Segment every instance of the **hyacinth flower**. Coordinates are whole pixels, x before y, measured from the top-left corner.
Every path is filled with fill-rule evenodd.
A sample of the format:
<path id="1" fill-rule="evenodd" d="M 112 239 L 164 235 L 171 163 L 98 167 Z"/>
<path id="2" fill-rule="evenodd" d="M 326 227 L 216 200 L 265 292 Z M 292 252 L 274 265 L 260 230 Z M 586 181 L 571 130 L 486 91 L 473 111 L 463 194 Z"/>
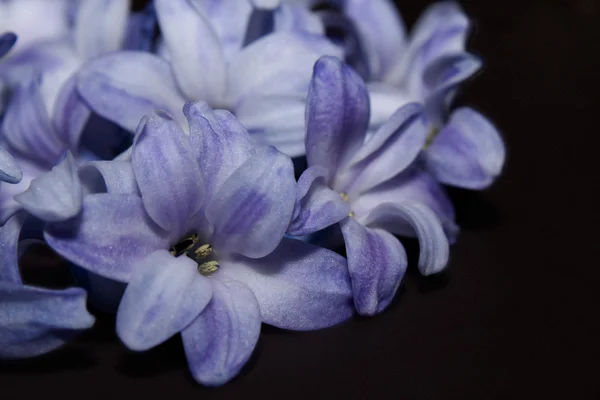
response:
<path id="1" fill-rule="evenodd" d="M 304 109 L 306 93 L 314 62 L 322 55 L 341 55 L 341 50 L 320 34 L 324 30 L 320 22 L 301 7 L 285 7 L 271 18 L 273 27 L 269 31 L 268 18 L 252 18 L 258 13 L 267 11 L 252 8 L 249 1 L 196 2 L 185 0 L 158 0 L 154 2 L 162 37 L 161 55 L 128 51 L 113 53 L 89 62 L 79 73 L 78 91 L 94 111 L 131 132 L 135 131 L 141 117 L 156 109 L 165 109 L 186 129 L 185 118 L 181 110 L 185 101 L 205 101 L 214 108 L 226 109 L 233 113 L 253 136 L 262 143 L 271 144 L 292 157 L 304 154 Z"/>
<path id="2" fill-rule="evenodd" d="M 363 75 L 368 82 L 371 104 L 371 130 L 375 130 L 400 107 L 408 102 L 424 103 L 429 130 L 427 141 L 421 156 L 421 160 L 427 171 L 444 184 L 475 190 L 483 189 L 491 185 L 502 169 L 505 158 L 504 144 L 495 127 L 482 115 L 468 106 L 451 111 L 449 106 L 460 85 L 480 69 L 482 61 L 465 51 L 470 23 L 457 3 L 447 1 L 432 5 L 424 13 L 408 35 L 394 5 L 388 0 L 348 0 L 343 3 L 342 12 L 352 23 L 358 36 L 360 55 L 353 55 L 353 59 L 363 58 Z"/>
<path id="3" fill-rule="evenodd" d="M 237 120 L 228 111 L 214 111 L 203 102 L 186 104 L 184 112 L 189 122 L 189 136 L 166 114 L 158 112 L 142 120 L 135 138 L 131 156 L 131 166 L 136 185 L 126 190 L 89 194 L 84 198 L 82 213 L 74 220 L 48 224 L 45 231 L 46 240 L 54 250 L 71 261 L 100 275 L 128 283 L 117 313 L 117 334 L 130 349 L 141 351 L 154 347 L 180 332 L 193 379 L 206 385 L 217 386 L 234 377 L 249 358 L 256 344 L 262 322 L 286 329 L 305 330 L 324 328 L 346 320 L 353 313 L 351 288 L 345 259 L 337 254 L 304 242 L 283 237 L 292 217 L 295 200 L 295 183 L 291 159 L 271 146 L 257 145 Z M 122 181 L 131 181 L 126 173 Z"/>
<path id="4" fill-rule="evenodd" d="M 449 246 L 440 221 L 434 211 L 444 215 L 439 209 L 450 205 L 444 203 L 444 198 L 436 198 L 431 190 L 424 190 L 418 177 L 420 173 L 411 167 L 426 140 L 427 128 L 423 118 L 422 107 L 415 103 L 410 103 L 399 110 L 366 141 L 369 113 L 369 97 L 365 84 L 355 71 L 334 57 L 323 57 L 315 65 L 306 108 L 307 128 L 306 144 L 308 169 L 299 177 L 296 209 L 288 234 L 303 235 L 319 230 L 339 221 L 345 244 L 356 309 L 359 314 L 372 315 L 382 311 L 391 301 L 405 272 L 407 260 L 403 246 L 393 234 L 417 237 L 420 245 L 419 270 L 425 275 L 436 273 L 446 267 L 449 255 Z"/>

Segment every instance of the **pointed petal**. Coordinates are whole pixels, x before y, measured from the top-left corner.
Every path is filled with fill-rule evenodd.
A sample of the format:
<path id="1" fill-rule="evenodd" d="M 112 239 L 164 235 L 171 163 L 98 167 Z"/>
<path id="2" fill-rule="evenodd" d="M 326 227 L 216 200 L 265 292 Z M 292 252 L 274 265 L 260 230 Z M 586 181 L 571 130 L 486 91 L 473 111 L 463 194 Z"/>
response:
<path id="1" fill-rule="evenodd" d="M 155 0 L 155 5 L 159 23 L 170 57 L 171 64 L 180 89 L 189 100 L 203 100 L 213 103 L 221 101 L 225 97 L 226 70 L 224 57 L 219 40 L 209 21 L 203 13 L 199 13 L 188 0 Z"/>
<path id="2" fill-rule="evenodd" d="M 137 262 L 133 268 L 133 274 L 124 294 L 118 309 L 116 321 L 116 328 L 118 336 L 128 348 L 138 351 L 144 351 L 156 346 L 184 329 L 199 315 L 212 298 L 212 288 L 209 279 L 203 276 L 197 271 L 197 263 L 185 256 L 175 258 L 167 250 L 158 250 Z"/>
<path id="3" fill-rule="evenodd" d="M 295 201 L 295 182 L 292 162 L 289 158 L 272 147 L 259 150 L 233 173 L 210 200 L 206 209 L 206 215 L 209 222 L 214 226 L 213 243 L 216 248 L 245 255 L 254 258 L 262 257 L 273 251 L 280 241 L 290 223 Z"/>
<path id="4" fill-rule="evenodd" d="M 190 131 L 190 142 L 205 183 L 206 197 L 210 196 L 216 192 L 230 175 L 250 157 L 254 154 L 254 147 L 250 136 L 232 114 L 223 110 L 214 111 L 204 102 L 193 103 L 189 102 L 184 107 L 184 113 L 187 117 Z"/>
<path id="5" fill-rule="evenodd" d="M 306 105 L 305 96 L 264 96 L 256 97 L 252 96 L 238 103 L 235 110 L 235 115 L 256 141 L 260 143 L 271 145 L 291 157 L 297 157 L 305 154 L 305 111 Z"/>
<path id="6" fill-rule="evenodd" d="M 326 173 L 325 169 L 319 166 L 309 168 L 303 172 L 298 181 L 296 191 L 296 202 L 292 221 L 287 231 L 288 235 L 298 236 L 302 236 L 316 232 L 340 221 L 349 215 L 350 209 L 348 203 L 344 201 L 339 193 L 332 190 L 325 184 L 325 179 Z"/>
<path id="7" fill-rule="evenodd" d="M 427 169 L 433 173 L 440 182 L 451 185 L 476 190 L 483 189 L 489 186 L 501 172 L 505 159 L 505 149 L 504 144 L 496 128 L 483 116 L 471 108 L 460 108 L 453 113 L 449 122 L 439 133 L 432 143 L 424 153 Z"/>
<path id="8" fill-rule="evenodd" d="M 307 160 L 309 166 L 320 165 L 328 171 L 326 182 L 330 184 L 330 179 L 334 176 L 338 168 L 342 167 L 355 153 L 362 146 L 365 136 L 369 119 L 369 97 L 363 81 L 352 69 L 334 57 L 323 57 L 315 64 L 313 77 L 309 89 L 306 113 L 307 134 L 306 143 Z"/>
<path id="9" fill-rule="evenodd" d="M 435 126 L 441 126 L 445 121 L 447 114 L 447 110 L 456 92 L 459 85 L 472 76 L 482 67 L 482 61 L 478 58 L 468 53 L 460 53 L 441 58 L 434 62 L 429 67 L 424 73 L 423 80 L 428 92 L 429 92 L 425 100 L 426 112 L 431 124 Z"/>
<path id="10" fill-rule="evenodd" d="M 132 163 L 135 175 L 146 210 L 155 222 L 167 231 L 184 234 L 190 217 L 196 213 L 202 205 L 203 200 L 203 191 L 202 176 L 191 148 L 189 139 L 174 120 L 158 112 L 147 118 L 144 126 L 136 137 L 132 158 Z"/>
<path id="11" fill-rule="evenodd" d="M 0 282 L 8 282 L 18 284 L 22 283 L 18 265 L 18 249 L 19 235 L 27 217 L 26 212 L 22 212 L 12 215 L 0 228 Z"/>
<path id="12" fill-rule="evenodd" d="M 20 167 L 9 152 L 0 145 L 0 181 L 11 183 L 19 183 L 23 177 L 23 173 Z"/>
<path id="13" fill-rule="evenodd" d="M 459 232 L 459 228 L 455 222 L 454 208 L 443 187 L 432 175 L 418 168 L 411 168 L 392 179 L 358 196 L 352 203 L 352 210 L 357 221 L 364 223 L 371 210 L 375 209 L 378 205 L 389 202 L 394 203 L 402 203 L 408 201 L 420 203 L 430 208 L 436 215 L 441 222 L 449 242 L 454 243 Z M 401 223 L 393 228 L 392 232 L 398 235 L 411 237 L 415 235 L 414 228 Z"/>
<path id="14" fill-rule="evenodd" d="M 395 176 L 410 166 L 421 152 L 426 140 L 427 130 L 422 114 L 419 113 L 410 117 L 398 126 L 393 117 L 390 121 L 390 125 L 395 125 L 398 129 L 380 148 L 352 168 L 337 177 L 336 184 L 341 185 L 349 194 L 362 193 Z M 384 125 L 379 132 L 387 129 L 391 130 L 395 128 Z M 372 139 L 378 139 L 376 132 Z"/>
<path id="15" fill-rule="evenodd" d="M 24 209 L 44 221 L 59 221 L 66 220 L 75 216 L 80 212 L 82 203 L 82 186 L 79 178 L 76 163 L 69 151 L 64 160 L 50 171 L 34 179 L 27 190 L 15 196 L 15 200 L 22 205 Z"/>
<path id="16" fill-rule="evenodd" d="M 379 81 L 391 67 L 395 65 L 406 48 L 406 29 L 396 7 L 390 2 L 386 0 L 351 0 L 344 3 L 344 11 L 356 25 L 367 53 L 372 80 Z"/>
<path id="17" fill-rule="evenodd" d="M 87 193 L 86 194 L 98 193 L 133 194 L 141 196 L 135 177 L 131 162 L 125 161 L 114 161 L 98 161 L 90 162 L 80 167 L 79 173 L 82 184 Z"/>
<path id="18" fill-rule="evenodd" d="M 20 152 L 30 158 L 52 166 L 64 151 L 66 147 L 52 124 L 42 99 L 39 82 L 34 79 L 14 90 L 4 116 L 3 125 L 3 139 Z"/>
<path id="19" fill-rule="evenodd" d="M 328 327 L 342 322 L 353 316 L 352 293 L 346 260 L 334 252 L 297 240 L 284 238 L 275 251 L 265 258 L 255 260 L 242 257 L 225 262 L 219 272 L 224 277 L 242 282 L 250 288 L 259 302 L 263 322 L 283 329 L 300 330 L 313 330 Z"/>
<path id="20" fill-rule="evenodd" d="M 130 131 L 135 131 L 142 117 L 156 109 L 166 110 L 180 122 L 184 120 L 181 110 L 185 100 L 180 94 L 169 65 L 166 61 L 154 55 L 148 53 L 128 51 L 122 51 L 109 54 L 85 64 L 79 72 L 78 85 L 78 91 L 95 112 Z"/>
<path id="21" fill-rule="evenodd" d="M 362 315 L 374 315 L 384 310 L 392 300 L 398 288 L 407 266 L 407 260 L 405 251 L 402 245 L 392 234 L 381 229 L 371 229 L 364 226 L 352 218 L 347 218 L 340 223 L 346 246 L 346 251 L 348 259 L 348 267 L 351 279 L 355 306 L 358 313 Z"/>
<path id="22" fill-rule="evenodd" d="M 314 64 L 320 56 L 327 55 L 342 56 L 340 50 L 325 38 L 315 35 L 286 32 L 277 32 L 266 36 L 247 46 L 233 58 L 229 66 L 229 79 L 228 84 L 231 100 L 237 102 L 248 96 L 305 94 L 309 84 Z"/>
<path id="23" fill-rule="evenodd" d="M 87 329 L 93 326 L 95 319 L 86 309 L 86 292 L 79 288 L 70 288 L 63 290 L 51 290 L 19 285 L 7 282 L 0 282 L 0 358 L 13 359 L 32 357 L 47 353 L 61 346 L 81 330 Z"/>
<path id="24" fill-rule="evenodd" d="M 63 86 L 59 93 L 55 102 L 53 113 L 53 120 L 55 128 L 62 137 L 62 141 L 74 149 L 78 147 L 82 132 L 90 116 L 91 112 L 89 106 L 85 103 L 77 90 L 77 75 L 72 75 L 69 79 Z"/>
<path id="25" fill-rule="evenodd" d="M 388 83 L 405 85 L 409 93 L 418 94 L 422 88 L 422 75 L 424 70 L 437 59 L 452 54 L 464 52 L 470 24 L 468 19 L 457 2 L 445 1 L 430 6 L 422 15 L 416 23 L 411 32 L 408 49 L 403 53 L 401 62 L 397 63 L 389 69 L 383 80 Z"/>
<path id="26" fill-rule="evenodd" d="M 102 194 L 91 194 L 84 198 L 82 212 L 76 221 L 70 221 L 47 224 L 44 235 L 47 242 L 55 251 L 72 262 L 102 276 L 126 283 L 132 275 L 132 267 L 135 262 L 158 249 L 167 249 L 177 238 L 168 236 L 164 231 L 154 224 L 144 209 L 141 198 L 134 195 Z"/>
<path id="27" fill-rule="evenodd" d="M 255 347 L 259 337 L 261 324 L 260 308 L 252 291 L 244 284 L 234 281 L 221 281 L 217 279 L 212 279 L 213 297 L 209 304 L 195 321 L 182 332 L 182 337 L 185 351 L 192 376 L 198 382 L 208 386 L 220 386 L 236 376 L 250 357 Z"/>
<path id="28" fill-rule="evenodd" d="M 75 21 L 75 30 L 74 34 L 75 42 L 75 46 L 79 55 L 85 60 L 94 58 L 108 52 L 119 50 L 123 43 L 125 35 L 131 2 L 128 0 L 87 0 L 79 3 L 77 14 Z"/>
<path id="29" fill-rule="evenodd" d="M 390 203 L 385 203 L 378 206 L 370 213 L 366 219 L 365 225 L 371 227 L 384 229 L 395 233 L 396 229 L 403 230 L 402 226 L 410 225 L 414 231 L 419 241 L 420 251 L 418 265 L 420 272 L 424 275 L 430 275 L 441 271 L 446 267 L 449 257 L 449 246 L 440 222 L 434 213 L 426 206 L 420 203 L 414 202 L 404 202 L 400 204 Z"/>

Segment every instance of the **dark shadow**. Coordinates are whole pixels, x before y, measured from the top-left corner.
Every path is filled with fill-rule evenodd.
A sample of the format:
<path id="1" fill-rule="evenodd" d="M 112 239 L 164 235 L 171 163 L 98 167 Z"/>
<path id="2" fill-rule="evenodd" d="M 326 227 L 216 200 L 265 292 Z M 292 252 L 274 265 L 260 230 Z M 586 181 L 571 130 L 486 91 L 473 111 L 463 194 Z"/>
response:
<path id="1" fill-rule="evenodd" d="M 74 285 L 74 279 L 66 263 L 52 250 L 46 244 L 32 244 L 25 252 L 21 258 L 19 264 L 19 268 L 22 279 L 25 284 L 52 289 L 63 289 Z"/>
<path id="2" fill-rule="evenodd" d="M 124 352 L 117 366 L 117 370 L 127 376 L 140 378 L 157 376 L 169 371 L 177 369 L 188 368 L 180 334 L 162 344 L 144 352 L 138 352 L 128 351 Z"/>
<path id="3" fill-rule="evenodd" d="M 505 217 L 499 208 L 486 199 L 481 192 L 473 191 L 452 187 L 446 187 L 448 194 L 455 208 L 456 218 L 456 223 L 464 230 L 488 230 L 498 227 L 504 221 Z"/>
<path id="4" fill-rule="evenodd" d="M 94 315 L 96 319 L 96 321 L 92 329 L 86 330 L 77 338 L 77 341 L 91 343 L 101 343 L 114 342 L 118 341 L 115 329 L 115 316 L 99 312 L 91 307 L 88 306 L 90 313 Z"/>
<path id="5" fill-rule="evenodd" d="M 63 348 L 42 356 L 27 359 L 17 360 L 0 360 L 0 374 L 36 374 L 53 373 L 62 370 L 76 370 L 85 369 L 93 367 L 96 363 L 94 358 L 82 349 L 67 346 Z"/>

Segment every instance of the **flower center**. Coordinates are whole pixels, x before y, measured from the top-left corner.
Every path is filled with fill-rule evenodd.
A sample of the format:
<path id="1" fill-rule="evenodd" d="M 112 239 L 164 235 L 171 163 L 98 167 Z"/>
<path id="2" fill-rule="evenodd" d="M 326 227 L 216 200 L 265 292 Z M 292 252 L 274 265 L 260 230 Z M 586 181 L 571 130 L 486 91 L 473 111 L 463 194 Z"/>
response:
<path id="1" fill-rule="evenodd" d="M 202 244 L 199 239 L 199 235 L 193 232 L 192 234 L 184 238 L 170 248 L 169 251 L 173 256 L 178 257 L 183 255 L 195 261 L 198 265 L 198 270 L 200 274 L 207 276 L 218 270 L 219 266 L 218 261 L 214 260 L 214 255 L 213 250 L 210 244 Z"/>

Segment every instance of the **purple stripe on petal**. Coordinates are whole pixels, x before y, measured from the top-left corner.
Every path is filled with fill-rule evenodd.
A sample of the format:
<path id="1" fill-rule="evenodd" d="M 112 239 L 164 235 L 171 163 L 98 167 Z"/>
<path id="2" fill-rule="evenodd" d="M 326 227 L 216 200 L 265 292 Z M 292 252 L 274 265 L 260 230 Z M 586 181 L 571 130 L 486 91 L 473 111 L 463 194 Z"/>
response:
<path id="1" fill-rule="evenodd" d="M 399 241 L 391 234 L 384 230 L 367 228 L 353 218 L 349 217 L 340 223 L 345 242 L 348 261 L 348 267 L 352 283 L 354 302 L 357 312 L 362 315 L 374 315 L 384 310 L 392 300 L 398 288 L 407 266 L 407 260 L 405 250 Z"/>
<path id="2" fill-rule="evenodd" d="M 369 118 L 369 97 L 363 81 L 352 69 L 334 57 L 323 57 L 315 64 L 313 76 L 309 89 L 306 113 L 307 136 L 306 143 L 307 160 L 309 166 L 320 165 L 328 171 L 326 182 L 330 184 L 330 180 L 336 173 L 337 169 L 344 166 L 362 145 L 366 134 Z"/>
<path id="3" fill-rule="evenodd" d="M 365 225 L 376 228 L 381 228 L 394 233 L 396 228 L 407 224 L 411 226 L 419 240 L 420 250 L 418 265 L 420 272 L 424 275 L 429 275 L 439 272 L 444 269 L 447 265 L 449 257 L 449 248 L 448 241 L 445 235 L 440 222 L 436 215 L 426 206 L 417 202 L 408 201 L 400 204 L 388 203 L 381 204 L 371 211 L 366 220 Z"/>
<path id="4" fill-rule="evenodd" d="M 70 221 L 47 224 L 44 235 L 47 242 L 55 251 L 72 262 L 99 275 L 122 282 L 126 282 L 131 278 L 133 265 L 138 260 L 159 249 L 167 249 L 179 238 L 170 236 L 154 223 L 146 213 L 140 197 L 133 195 L 109 194 L 103 193 L 89 195 L 84 198 L 82 212 L 74 221 Z"/>
<path id="5" fill-rule="evenodd" d="M 434 174 L 439 181 L 446 184 L 471 189 L 479 190 L 488 187 L 501 172 L 505 159 L 505 146 L 497 130 L 484 116 L 469 108 L 460 108 L 453 113 L 448 124 L 441 130 L 424 154 L 427 169 Z"/>
<path id="6" fill-rule="evenodd" d="M 284 238 L 275 251 L 268 256 L 260 259 L 250 259 L 242 257 L 222 261 L 222 268 L 217 272 L 224 278 L 242 282 L 251 288 L 259 303 L 263 322 L 283 329 L 300 330 L 313 330 L 333 326 L 346 320 L 353 315 L 352 293 L 346 260 L 334 252 L 297 240 Z"/>
<path id="7" fill-rule="evenodd" d="M 212 296 L 211 281 L 198 272 L 196 262 L 184 256 L 175 258 L 167 250 L 158 250 L 137 262 L 133 268 L 133 274 L 124 294 L 118 309 L 116 321 L 116 330 L 119 337 L 128 348 L 138 351 L 144 351 L 156 346 L 186 328 L 199 315 L 209 302 Z"/>
<path id="8" fill-rule="evenodd" d="M 54 165 L 67 147 L 51 122 L 44 104 L 40 90 L 40 85 L 37 80 L 33 80 L 15 89 L 5 114 L 2 126 L 3 139 L 22 154 L 34 160 L 44 163 L 50 167 Z"/>
<path id="9" fill-rule="evenodd" d="M 191 374 L 196 381 L 208 386 L 220 386 L 236 376 L 251 356 L 259 337 L 261 325 L 260 309 L 254 294 L 246 285 L 235 281 L 222 281 L 218 279 L 212 279 L 213 295 L 212 300 L 195 321 L 182 331 L 182 339 Z"/>
<path id="10" fill-rule="evenodd" d="M 63 141 L 73 149 L 78 147 L 81 135 L 91 113 L 91 111 L 79 94 L 76 87 L 77 79 L 77 75 L 73 75 L 69 79 L 63 86 L 57 97 L 54 108 L 53 117 L 54 125 L 61 136 Z"/>
<path id="11" fill-rule="evenodd" d="M 80 94 L 96 113 L 130 131 L 135 131 L 142 117 L 156 109 L 167 110 L 177 121 L 185 121 L 181 109 L 186 100 L 181 95 L 175 81 L 169 64 L 164 60 L 154 55 L 148 53 L 127 51 L 113 53 L 96 59 L 84 65 L 79 72 L 77 88 Z"/>
<path id="12" fill-rule="evenodd" d="M 302 236 L 316 232 L 338 222 L 344 218 L 349 214 L 350 210 L 348 203 L 344 201 L 339 193 L 331 190 L 325 183 L 326 170 L 318 165 L 307 169 L 300 177 L 297 184 L 296 194 L 296 202 L 292 221 L 286 233 L 295 236 Z"/>
<path id="13" fill-rule="evenodd" d="M 181 235 L 185 234 L 190 217 L 199 211 L 204 201 L 204 187 L 201 173 L 192 150 L 189 139 L 174 120 L 157 112 L 148 118 L 144 126 L 136 137 L 132 157 L 133 168 L 146 210 L 155 222 L 166 230 Z"/>
<path id="14" fill-rule="evenodd" d="M 293 165 L 290 158 L 271 147 L 260 149 L 230 176 L 210 200 L 206 209 L 206 218 L 215 227 L 212 242 L 218 251 L 239 253 L 253 258 L 264 257 L 276 248 L 289 225 L 293 211 L 295 198 L 295 183 Z"/>
<path id="15" fill-rule="evenodd" d="M 254 147 L 250 135 L 231 113 L 223 110 L 214 111 L 204 102 L 193 103 L 189 102 L 184 107 L 184 113 L 187 117 L 190 131 L 190 142 L 206 186 L 205 191 L 207 198 L 217 191 L 226 179 L 250 157 L 255 153 Z"/>

